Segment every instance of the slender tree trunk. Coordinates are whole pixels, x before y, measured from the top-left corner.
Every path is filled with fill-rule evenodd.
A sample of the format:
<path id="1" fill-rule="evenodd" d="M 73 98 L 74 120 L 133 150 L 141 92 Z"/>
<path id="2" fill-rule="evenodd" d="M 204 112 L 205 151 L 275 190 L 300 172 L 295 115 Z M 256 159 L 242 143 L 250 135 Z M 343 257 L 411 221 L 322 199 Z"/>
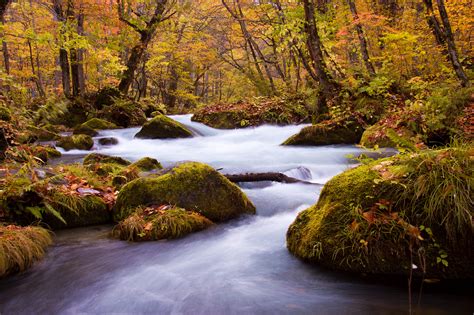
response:
<path id="1" fill-rule="evenodd" d="M 361 53 L 366 69 L 370 76 L 375 76 L 375 70 L 373 65 L 370 60 L 368 49 L 367 41 L 360 22 L 356 6 L 354 0 L 347 0 L 354 20 L 356 24 L 355 26 L 359 41 Z"/>
<path id="2" fill-rule="evenodd" d="M 335 95 L 339 88 L 330 75 L 325 61 L 323 57 L 322 44 L 318 32 L 315 20 L 314 5 L 310 0 L 303 0 L 305 16 L 305 30 L 307 37 L 306 44 L 312 60 L 312 65 L 315 70 L 315 74 L 318 80 L 320 91 L 318 107 L 321 114 L 327 112 L 327 100 L 331 97 Z"/>
<path id="3" fill-rule="evenodd" d="M 459 59 L 449 19 L 445 6 L 444 0 L 437 0 L 438 8 L 442 23 L 444 27 L 444 31 L 446 40 L 449 57 L 455 72 L 457 76 L 461 82 L 462 86 L 466 86 L 470 83 L 463 69 Z"/>
<path id="4" fill-rule="evenodd" d="M 8 48 L 8 44 L 3 37 L 2 43 L 2 47 L 4 63 L 5 70 L 6 74 L 10 74 L 10 57 Z M 0 21 L 4 26 L 6 22 L 5 15 L 6 7 L 9 2 L 10 1 L 5 1 L 1 2 L 1 0 L 0 1 Z M 4 36 L 3 33 L 2 36 Z"/>
<path id="5" fill-rule="evenodd" d="M 144 55 L 146 48 L 152 38 L 148 35 L 145 34 L 141 36 L 140 43 L 133 47 L 131 51 L 126 65 L 127 69 L 123 72 L 121 81 L 120 81 L 118 89 L 125 94 L 127 93 L 134 79 L 136 70 L 137 70 L 140 63 Z"/>
<path id="6" fill-rule="evenodd" d="M 448 15 L 445 7 L 444 0 L 436 0 L 438 6 L 438 10 L 441 18 L 441 24 L 439 21 L 434 12 L 432 0 L 423 0 L 427 11 L 427 21 L 435 37 L 437 44 L 443 47 L 443 51 L 451 63 L 456 75 L 460 81 L 462 86 L 469 86 L 469 81 L 460 62 L 455 43 Z"/>
<path id="7" fill-rule="evenodd" d="M 67 98 L 71 98 L 71 79 L 69 59 L 67 50 L 65 48 L 61 47 L 59 51 L 59 62 L 61 70 L 61 76 L 63 92 Z M 65 22 L 65 18 L 63 10 L 62 1 L 60 0 L 53 0 L 53 8 L 55 15 L 56 20 L 60 22 L 60 35 L 63 41 L 65 40 L 66 30 Z"/>

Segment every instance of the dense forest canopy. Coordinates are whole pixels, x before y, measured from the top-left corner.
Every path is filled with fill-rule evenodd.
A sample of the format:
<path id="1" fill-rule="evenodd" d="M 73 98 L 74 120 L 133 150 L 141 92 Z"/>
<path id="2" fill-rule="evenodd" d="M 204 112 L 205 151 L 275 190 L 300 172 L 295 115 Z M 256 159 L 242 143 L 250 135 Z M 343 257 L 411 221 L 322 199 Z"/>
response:
<path id="1" fill-rule="evenodd" d="M 1 25 L 2 51 L 0 79 L 4 90 L 18 98 L 65 96 L 70 98 L 94 92 L 106 86 L 115 86 L 137 98 L 152 97 L 169 107 L 181 106 L 187 108 L 218 101 L 227 102 L 250 96 L 267 96 L 300 93 L 307 95 L 333 94 L 335 90 L 365 91 L 370 94 L 382 94 L 391 90 L 450 82 L 466 86 L 472 67 L 473 20 L 469 0 L 443 1 L 370 0 L 298 1 L 285 0 L 263 1 L 237 0 L 161 0 L 129 1 L 98 0 L 92 1 L 50 0 L 1 0 Z"/>

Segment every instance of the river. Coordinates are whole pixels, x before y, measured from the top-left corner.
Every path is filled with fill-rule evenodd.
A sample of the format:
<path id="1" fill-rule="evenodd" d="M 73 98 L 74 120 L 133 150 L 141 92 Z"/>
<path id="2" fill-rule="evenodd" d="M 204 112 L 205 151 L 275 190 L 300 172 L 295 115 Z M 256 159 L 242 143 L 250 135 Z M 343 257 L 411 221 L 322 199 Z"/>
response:
<path id="1" fill-rule="evenodd" d="M 167 140 L 140 140 L 132 138 L 139 128 L 103 131 L 98 137 L 112 136 L 120 140 L 118 145 L 107 147 L 96 146 L 97 152 L 125 157 L 133 161 L 146 156 L 154 157 L 167 166 L 179 161 L 198 161 L 207 163 L 225 173 L 262 172 L 266 171 L 283 172 L 290 176 L 313 182 L 315 185 L 269 183 L 247 184 L 241 187 L 257 207 L 257 215 L 240 219 L 178 240 L 143 243 L 129 243 L 108 238 L 110 227 L 104 226 L 70 230 L 57 232 L 56 239 L 46 258 L 24 274 L 0 280 L 0 314 L 179 314 L 406 314 L 408 310 L 407 286 L 388 283 L 384 278 L 375 281 L 337 273 L 303 263 L 289 254 L 285 246 L 285 233 L 298 212 L 315 203 L 323 184 L 336 174 L 351 166 L 346 155 L 361 153 L 358 148 L 351 146 L 330 146 L 314 148 L 282 147 L 280 143 L 300 130 L 303 126 L 266 126 L 236 130 L 217 130 L 190 121 L 190 115 L 171 116 L 191 128 L 199 136 L 189 139 Z M 469 291 L 459 289 L 454 291 L 431 289 L 425 287 L 419 306 L 416 297 L 413 306 L 421 314 L 472 314 L 474 307 Z M 72 160 L 86 152 L 70 151 L 64 157 Z"/>

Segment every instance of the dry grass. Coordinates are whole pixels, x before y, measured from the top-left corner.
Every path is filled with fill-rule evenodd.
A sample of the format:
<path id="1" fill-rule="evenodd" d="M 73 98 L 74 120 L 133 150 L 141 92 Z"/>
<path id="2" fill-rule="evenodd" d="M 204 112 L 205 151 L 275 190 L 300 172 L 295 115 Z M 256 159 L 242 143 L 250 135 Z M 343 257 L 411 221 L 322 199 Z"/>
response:
<path id="1" fill-rule="evenodd" d="M 44 256 L 46 247 L 52 243 L 51 233 L 47 230 L 39 227 L 20 227 L 11 225 L 7 226 L 0 226 L 0 278 L 13 273 L 24 271 Z"/>

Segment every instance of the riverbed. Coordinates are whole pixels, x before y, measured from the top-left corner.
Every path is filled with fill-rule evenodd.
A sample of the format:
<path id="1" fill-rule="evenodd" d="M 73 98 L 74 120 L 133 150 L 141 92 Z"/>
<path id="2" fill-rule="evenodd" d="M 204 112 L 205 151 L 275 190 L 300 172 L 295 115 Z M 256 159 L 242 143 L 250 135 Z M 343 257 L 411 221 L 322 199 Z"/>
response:
<path id="1" fill-rule="evenodd" d="M 353 146 L 297 147 L 279 146 L 285 139 L 299 131 L 304 126 L 265 126 L 235 130 L 217 130 L 190 121 L 190 115 L 171 116 L 192 129 L 196 137 L 188 139 L 164 140 L 140 140 L 132 138 L 139 128 L 102 131 L 98 137 L 116 137 L 119 141 L 118 145 L 105 147 L 95 144 L 96 152 L 124 157 L 133 161 L 146 156 L 158 159 L 165 167 L 181 161 L 197 161 L 209 164 L 225 174 L 252 172 L 281 172 L 313 184 L 287 184 L 266 182 L 241 186 L 257 208 L 257 216 L 242 218 L 178 240 L 135 244 L 109 239 L 110 226 L 94 227 L 57 232 L 56 241 L 43 261 L 24 274 L 0 280 L 0 314 L 109 314 L 394 314 L 407 314 L 409 305 L 406 286 L 389 283 L 382 278 L 377 281 L 333 272 L 303 263 L 289 254 L 285 246 L 286 230 L 298 213 L 316 202 L 322 187 L 330 178 L 354 165 L 347 155 L 358 155 L 362 150 Z M 451 291 L 425 287 L 420 302 L 414 296 L 413 307 L 421 314 L 471 314 L 474 309 L 470 288 Z M 72 151 L 65 153 L 65 160 L 79 159 L 87 152 Z"/>

